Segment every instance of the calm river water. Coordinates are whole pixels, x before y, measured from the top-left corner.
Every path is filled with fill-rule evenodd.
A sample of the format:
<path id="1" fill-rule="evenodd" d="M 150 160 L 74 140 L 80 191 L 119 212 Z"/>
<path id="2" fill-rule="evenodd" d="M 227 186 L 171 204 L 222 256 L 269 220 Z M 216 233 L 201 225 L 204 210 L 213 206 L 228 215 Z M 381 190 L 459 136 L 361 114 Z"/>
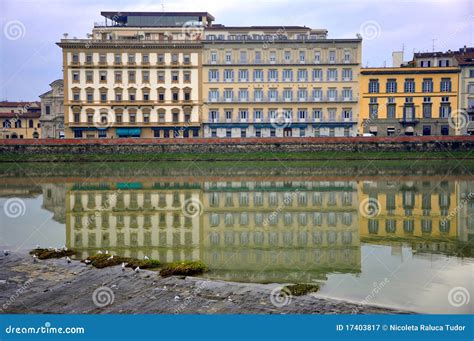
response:
<path id="1" fill-rule="evenodd" d="M 7 165 L 0 169 L 2 180 L 0 191 L 0 245 L 11 250 L 29 250 L 37 245 L 59 247 L 63 245 L 80 251 L 76 258 L 83 258 L 100 250 L 123 256 L 142 257 L 147 256 L 165 262 L 184 260 L 202 260 L 212 270 L 205 276 L 222 280 L 267 283 L 321 283 L 319 295 L 360 302 L 384 305 L 428 313 L 473 313 L 474 277 L 473 241 L 474 237 L 474 178 L 466 170 L 451 174 L 428 165 L 415 171 L 397 170 L 386 166 L 367 169 L 349 165 L 332 168 L 322 168 L 309 164 L 267 164 L 263 166 L 241 163 L 237 165 L 194 163 L 172 164 L 108 164 L 104 165 L 44 164 Z"/>

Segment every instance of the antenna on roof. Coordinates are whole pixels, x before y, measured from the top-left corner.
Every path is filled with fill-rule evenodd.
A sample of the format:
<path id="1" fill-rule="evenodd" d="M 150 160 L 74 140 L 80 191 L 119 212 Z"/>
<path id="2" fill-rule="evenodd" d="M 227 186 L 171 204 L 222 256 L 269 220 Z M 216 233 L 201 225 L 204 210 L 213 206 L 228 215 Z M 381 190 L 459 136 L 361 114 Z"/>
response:
<path id="1" fill-rule="evenodd" d="M 435 41 L 438 39 L 432 39 L 432 52 L 435 52 Z"/>
<path id="2" fill-rule="evenodd" d="M 163 4 L 161 4 L 162 8 L 162 12 L 165 12 L 165 5 Z"/>
<path id="3" fill-rule="evenodd" d="M 64 33 L 63 35 L 64 39 L 67 39 L 68 35 L 68 33 Z"/>

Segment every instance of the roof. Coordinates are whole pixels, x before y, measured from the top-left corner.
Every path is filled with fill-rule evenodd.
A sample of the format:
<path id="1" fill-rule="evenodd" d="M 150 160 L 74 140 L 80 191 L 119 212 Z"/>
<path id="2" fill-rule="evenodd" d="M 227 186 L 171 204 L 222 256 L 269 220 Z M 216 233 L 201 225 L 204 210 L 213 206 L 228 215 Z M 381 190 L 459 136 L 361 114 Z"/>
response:
<path id="1" fill-rule="evenodd" d="M 402 74 L 413 74 L 411 75 L 420 74 L 433 74 L 440 73 L 442 74 L 459 73 L 460 69 L 456 67 L 387 67 L 383 68 L 361 68 L 361 75 L 379 75 Z"/>
<path id="2" fill-rule="evenodd" d="M 0 112 L 0 118 L 38 118 L 41 116 L 41 112 L 39 111 L 27 111 L 23 113 L 22 113 Z"/>
<path id="3" fill-rule="evenodd" d="M 1 101 L 0 103 L 0 107 L 4 107 L 17 108 L 22 107 L 35 105 L 40 106 L 40 102 L 36 101 L 30 101 L 28 102 L 24 101 L 20 102 L 8 101 Z"/>
<path id="4" fill-rule="evenodd" d="M 474 51 L 472 52 L 470 52 L 461 54 L 457 54 L 455 57 L 457 61 L 460 66 L 474 66 Z"/>
<path id="5" fill-rule="evenodd" d="M 216 19 L 208 12 L 133 12 L 111 11 L 101 11 L 101 15 L 109 19 L 114 20 L 118 17 L 135 16 L 192 16 L 203 16 L 207 18 L 212 21 Z"/>
<path id="6" fill-rule="evenodd" d="M 209 26 L 205 28 L 206 31 L 211 30 L 311 30 L 311 28 L 304 26 L 249 26 L 227 26 L 220 24 L 215 25 Z"/>

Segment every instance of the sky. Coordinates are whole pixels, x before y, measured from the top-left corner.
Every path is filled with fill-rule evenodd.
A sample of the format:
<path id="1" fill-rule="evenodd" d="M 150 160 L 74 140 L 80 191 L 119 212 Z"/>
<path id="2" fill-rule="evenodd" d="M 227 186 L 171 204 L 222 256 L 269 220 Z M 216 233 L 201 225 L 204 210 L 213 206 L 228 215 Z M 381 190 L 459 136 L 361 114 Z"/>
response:
<path id="1" fill-rule="evenodd" d="M 215 22 L 230 26 L 253 25 L 274 25 L 278 26 L 301 25 L 329 30 L 329 38 L 354 38 L 358 32 L 363 36 L 362 66 L 392 66 L 392 51 L 404 50 L 405 60 L 410 60 L 414 52 L 436 51 L 455 50 L 465 46 L 474 46 L 474 0 L 468 0 L 281 0 L 175 0 L 166 2 L 155 0 L 0 0 L 0 100 L 20 101 L 39 100 L 38 96 L 50 89 L 49 84 L 62 76 L 62 63 L 61 50 L 56 44 L 67 32 L 70 37 L 85 38 L 91 31 L 95 22 L 103 22 L 100 12 L 105 10 L 114 11 L 207 11 L 216 18 Z"/>

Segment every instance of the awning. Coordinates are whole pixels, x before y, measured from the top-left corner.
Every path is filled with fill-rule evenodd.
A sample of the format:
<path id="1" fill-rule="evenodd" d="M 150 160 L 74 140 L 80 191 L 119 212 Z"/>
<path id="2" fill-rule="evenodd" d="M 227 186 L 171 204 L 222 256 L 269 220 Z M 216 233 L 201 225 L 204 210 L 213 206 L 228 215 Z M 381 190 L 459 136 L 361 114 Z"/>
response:
<path id="1" fill-rule="evenodd" d="M 369 128 L 369 132 L 374 133 L 372 132 L 376 132 L 378 131 L 378 127 L 376 126 L 370 126 Z"/>
<path id="2" fill-rule="evenodd" d="M 116 128 L 116 132 L 119 137 L 125 137 L 123 136 L 130 137 L 140 137 L 141 133 L 141 128 Z"/>
<path id="3" fill-rule="evenodd" d="M 395 131 L 395 127 L 392 126 L 388 126 L 387 129 L 387 131 Z"/>
<path id="4" fill-rule="evenodd" d="M 405 133 L 413 133 L 414 132 L 414 128 L 411 126 L 410 126 L 405 129 Z"/>

